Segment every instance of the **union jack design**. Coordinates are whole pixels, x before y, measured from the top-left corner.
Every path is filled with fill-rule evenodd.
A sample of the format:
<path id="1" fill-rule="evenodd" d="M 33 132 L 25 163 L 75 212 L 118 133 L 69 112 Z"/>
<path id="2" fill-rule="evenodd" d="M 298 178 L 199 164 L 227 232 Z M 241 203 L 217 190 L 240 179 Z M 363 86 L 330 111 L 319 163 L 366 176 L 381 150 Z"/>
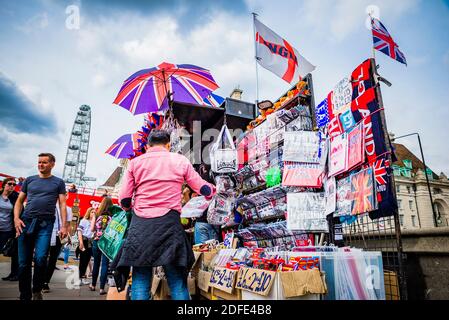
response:
<path id="1" fill-rule="evenodd" d="M 379 20 L 372 17 L 371 19 L 374 48 L 379 51 L 389 56 L 393 59 L 403 64 L 408 65 L 404 54 L 400 50 L 397 44 L 396 44 L 386 28 Z"/>
<path id="2" fill-rule="evenodd" d="M 216 90 L 218 86 L 209 71 L 203 68 L 197 66 L 186 64 L 177 65 L 164 62 L 156 67 L 139 71 L 128 78 L 123 85 L 113 103 L 119 105 L 128 110 L 134 115 L 149 112 L 156 112 L 168 109 L 168 98 L 170 94 L 173 101 L 203 105 L 204 103 L 203 99 L 209 95 L 212 91 Z"/>
<path id="3" fill-rule="evenodd" d="M 387 183 L 387 179 L 386 181 L 385 177 L 387 174 L 386 166 L 382 163 L 384 163 L 384 159 L 380 159 L 375 161 L 373 166 L 374 170 L 374 173 L 377 184 L 382 185 L 386 185 Z"/>

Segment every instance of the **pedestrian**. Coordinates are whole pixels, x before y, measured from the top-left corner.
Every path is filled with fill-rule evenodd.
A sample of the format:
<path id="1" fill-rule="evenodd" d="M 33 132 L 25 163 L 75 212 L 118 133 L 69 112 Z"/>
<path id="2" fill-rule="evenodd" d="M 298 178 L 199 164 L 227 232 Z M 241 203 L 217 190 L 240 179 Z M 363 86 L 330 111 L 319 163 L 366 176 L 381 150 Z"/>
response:
<path id="1" fill-rule="evenodd" d="M 92 275 L 92 282 L 89 288 L 91 291 L 95 291 L 95 289 L 99 273 L 100 273 L 100 295 L 106 294 L 105 287 L 107 280 L 108 270 L 110 261 L 101 251 L 98 246 L 98 241 L 102 235 L 111 220 L 113 215 L 123 210 L 120 207 L 113 204 L 111 197 L 104 197 L 97 210 L 95 223 L 93 223 L 91 227 L 94 234 L 92 248 L 94 259 Z"/>
<path id="2" fill-rule="evenodd" d="M 86 278 L 86 272 L 87 268 L 92 256 L 92 235 L 91 226 L 92 220 L 95 216 L 95 209 L 91 207 L 88 209 L 78 225 L 77 232 L 79 240 L 79 277 L 81 281 L 81 284 L 89 284 L 89 282 Z"/>
<path id="3" fill-rule="evenodd" d="M 17 240 L 15 236 L 14 223 L 14 213 L 13 209 L 19 194 L 14 189 L 16 185 L 15 179 L 11 177 L 4 179 L 1 185 L 0 194 L 1 194 L 0 203 L 0 249 L 2 249 L 9 239 L 12 239 L 12 248 L 11 265 L 10 274 L 7 276 L 1 279 L 5 281 L 18 281 L 18 259 Z"/>
<path id="4" fill-rule="evenodd" d="M 69 189 L 68 192 L 71 193 L 77 193 L 78 191 L 75 184 L 71 184 Z"/>
<path id="5" fill-rule="evenodd" d="M 207 218 L 207 208 L 201 216 L 194 219 L 194 245 L 204 243 L 209 240 L 221 240 L 221 227 L 214 225 L 208 223 Z M 198 169 L 201 177 L 206 181 L 211 182 L 210 174 L 206 167 L 202 164 Z"/>
<path id="6" fill-rule="evenodd" d="M 119 195 L 121 206 L 126 210 L 134 210 L 126 240 L 123 245 L 121 255 L 117 263 L 117 267 L 132 267 L 132 281 L 131 300 L 148 300 L 150 296 L 150 291 L 153 267 L 163 266 L 169 284 L 172 300 L 190 300 L 187 282 L 188 273 L 194 262 L 194 257 L 191 245 L 180 221 L 182 187 L 185 182 L 197 193 L 208 198 L 212 197 L 215 192 L 215 187 L 202 179 L 185 156 L 170 152 L 170 134 L 163 130 L 152 130 L 148 139 L 149 148 L 145 154 L 131 160 L 126 171 Z"/>
<path id="7" fill-rule="evenodd" d="M 57 203 L 55 215 L 56 216 L 51 238 L 48 261 L 47 262 L 47 267 L 45 281 L 43 285 L 43 289 L 42 292 L 45 293 L 50 292 L 49 284 L 55 269 L 56 269 L 56 264 L 59 256 L 61 252 L 62 244 L 59 233 L 59 231 L 62 219 L 61 216 L 58 203 Z M 70 222 L 72 219 L 72 211 L 70 207 L 66 207 L 67 211 L 67 221 Z M 70 223 L 69 222 L 67 232 L 70 234 Z M 66 242 L 70 238 L 68 235 Z"/>
<path id="8" fill-rule="evenodd" d="M 21 300 L 42 300 L 42 287 L 45 280 L 46 266 L 55 216 L 56 203 L 59 199 L 59 206 L 61 213 L 61 219 L 60 234 L 61 238 L 66 237 L 68 224 L 67 220 L 65 184 L 63 180 L 52 175 L 52 170 L 55 165 L 55 157 L 49 153 L 41 153 L 38 157 L 38 175 L 27 177 L 23 183 L 21 191 L 14 207 L 14 224 L 18 238 L 19 258 L 19 288 Z M 27 204 L 21 216 L 22 211 L 25 198 L 27 199 Z M 34 257 L 34 273 L 32 278 L 32 263 Z M 33 287 L 30 286 L 33 281 Z"/>

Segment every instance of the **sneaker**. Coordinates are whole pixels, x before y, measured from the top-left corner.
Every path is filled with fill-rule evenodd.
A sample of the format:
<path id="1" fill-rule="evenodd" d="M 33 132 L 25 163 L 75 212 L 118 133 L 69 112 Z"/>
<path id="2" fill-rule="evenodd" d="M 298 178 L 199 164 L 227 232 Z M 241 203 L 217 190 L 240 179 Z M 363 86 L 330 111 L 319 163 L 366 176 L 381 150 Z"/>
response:
<path id="1" fill-rule="evenodd" d="M 91 283 L 90 282 L 89 280 L 83 278 L 81 281 L 81 282 L 83 285 L 87 285 Z"/>
<path id="2" fill-rule="evenodd" d="M 43 284 L 42 293 L 46 293 L 50 292 L 50 289 L 47 283 L 45 283 Z"/>
<path id="3" fill-rule="evenodd" d="M 43 297 L 41 292 L 37 292 L 33 293 L 32 301 L 33 300 L 43 300 Z"/>
<path id="4" fill-rule="evenodd" d="M 13 276 L 9 278 L 9 281 L 19 281 L 19 280 L 18 276 Z"/>

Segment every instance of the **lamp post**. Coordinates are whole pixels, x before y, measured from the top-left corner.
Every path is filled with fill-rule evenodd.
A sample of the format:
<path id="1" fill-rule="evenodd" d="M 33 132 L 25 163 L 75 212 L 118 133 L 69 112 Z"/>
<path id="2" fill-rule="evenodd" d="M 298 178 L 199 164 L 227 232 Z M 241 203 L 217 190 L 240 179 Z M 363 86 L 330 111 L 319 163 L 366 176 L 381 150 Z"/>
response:
<path id="1" fill-rule="evenodd" d="M 422 161 L 425 168 L 424 172 L 425 174 L 428 190 L 431 203 L 431 205 L 434 221 L 434 227 L 438 227 L 437 217 L 434 206 L 433 201 L 429 180 L 427 172 L 427 168 L 425 161 L 421 142 L 420 135 L 417 133 L 410 133 L 412 134 L 402 135 L 404 136 L 394 137 L 392 140 L 393 142 L 398 139 L 403 138 L 414 135 L 417 135 L 419 144 Z"/>

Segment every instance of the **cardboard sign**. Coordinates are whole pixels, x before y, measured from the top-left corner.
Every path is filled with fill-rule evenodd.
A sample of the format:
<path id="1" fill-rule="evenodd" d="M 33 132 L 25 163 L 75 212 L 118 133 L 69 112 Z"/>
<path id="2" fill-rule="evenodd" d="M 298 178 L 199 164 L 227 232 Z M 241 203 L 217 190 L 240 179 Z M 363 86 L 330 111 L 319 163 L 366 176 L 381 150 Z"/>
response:
<path id="1" fill-rule="evenodd" d="M 246 268 L 242 267 L 239 271 L 237 278 L 236 287 L 237 288 L 259 294 L 265 296 L 269 294 L 275 279 L 276 272 L 266 270 L 250 268 Z"/>
<path id="2" fill-rule="evenodd" d="M 228 293 L 232 293 L 234 288 L 235 281 L 238 270 L 233 270 L 224 268 L 216 267 L 213 271 L 210 278 L 210 286 L 224 291 Z"/>
<path id="3" fill-rule="evenodd" d="M 320 137 L 317 132 L 307 131 L 296 131 L 294 132 L 284 132 L 284 146 L 283 161 L 305 162 L 308 163 L 320 163 L 320 146 Z"/>
<path id="4" fill-rule="evenodd" d="M 208 291 L 210 287 L 210 280 L 212 273 L 207 271 L 199 270 L 197 277 L 198 281 L 198 285 L 199 289 L 204 290 L 202 291 L 208 292 Z"/>
<path id="5" fill-rule="evenodd" d="M 302 193 L 287 193 L 287 228 L 290 230 L 312 231 L 319 232 L 328 232 L 328 224 L 326 218 L 325 210 L 326 200 L 323 193 L 317 193 L 306 192 Z"/>
<path id="6" fill-rule="evenodd" d="M 320 273 L 319 269 L 314 269 L 310 270 L 306 270 L 286 272 L 280 272 L 280 276 L 284 294 L 285 298 L 295 297 L 299 296 L 303 296 L 309 294 L 322 294 L 326 293 L 326 288 Z"/>
<path id="7" fill-rule="evenodd" d="M 334 176 L 342 172 L 346 171 L 347 167 L 347 134 L 345 133 L 332 138 L 330 143 L 329 158 L 329 171 L 328 176 Z"/>
<path id="8" fill-rule="evenodd" d="M 202 264 L 203 262 L 203 268 L 208 268 L 210 266 L 213 259 L 217 254 L 217 250 L 212 250 L 214 251 L 207 252 L 203 252 L 203 259 Z"/>

